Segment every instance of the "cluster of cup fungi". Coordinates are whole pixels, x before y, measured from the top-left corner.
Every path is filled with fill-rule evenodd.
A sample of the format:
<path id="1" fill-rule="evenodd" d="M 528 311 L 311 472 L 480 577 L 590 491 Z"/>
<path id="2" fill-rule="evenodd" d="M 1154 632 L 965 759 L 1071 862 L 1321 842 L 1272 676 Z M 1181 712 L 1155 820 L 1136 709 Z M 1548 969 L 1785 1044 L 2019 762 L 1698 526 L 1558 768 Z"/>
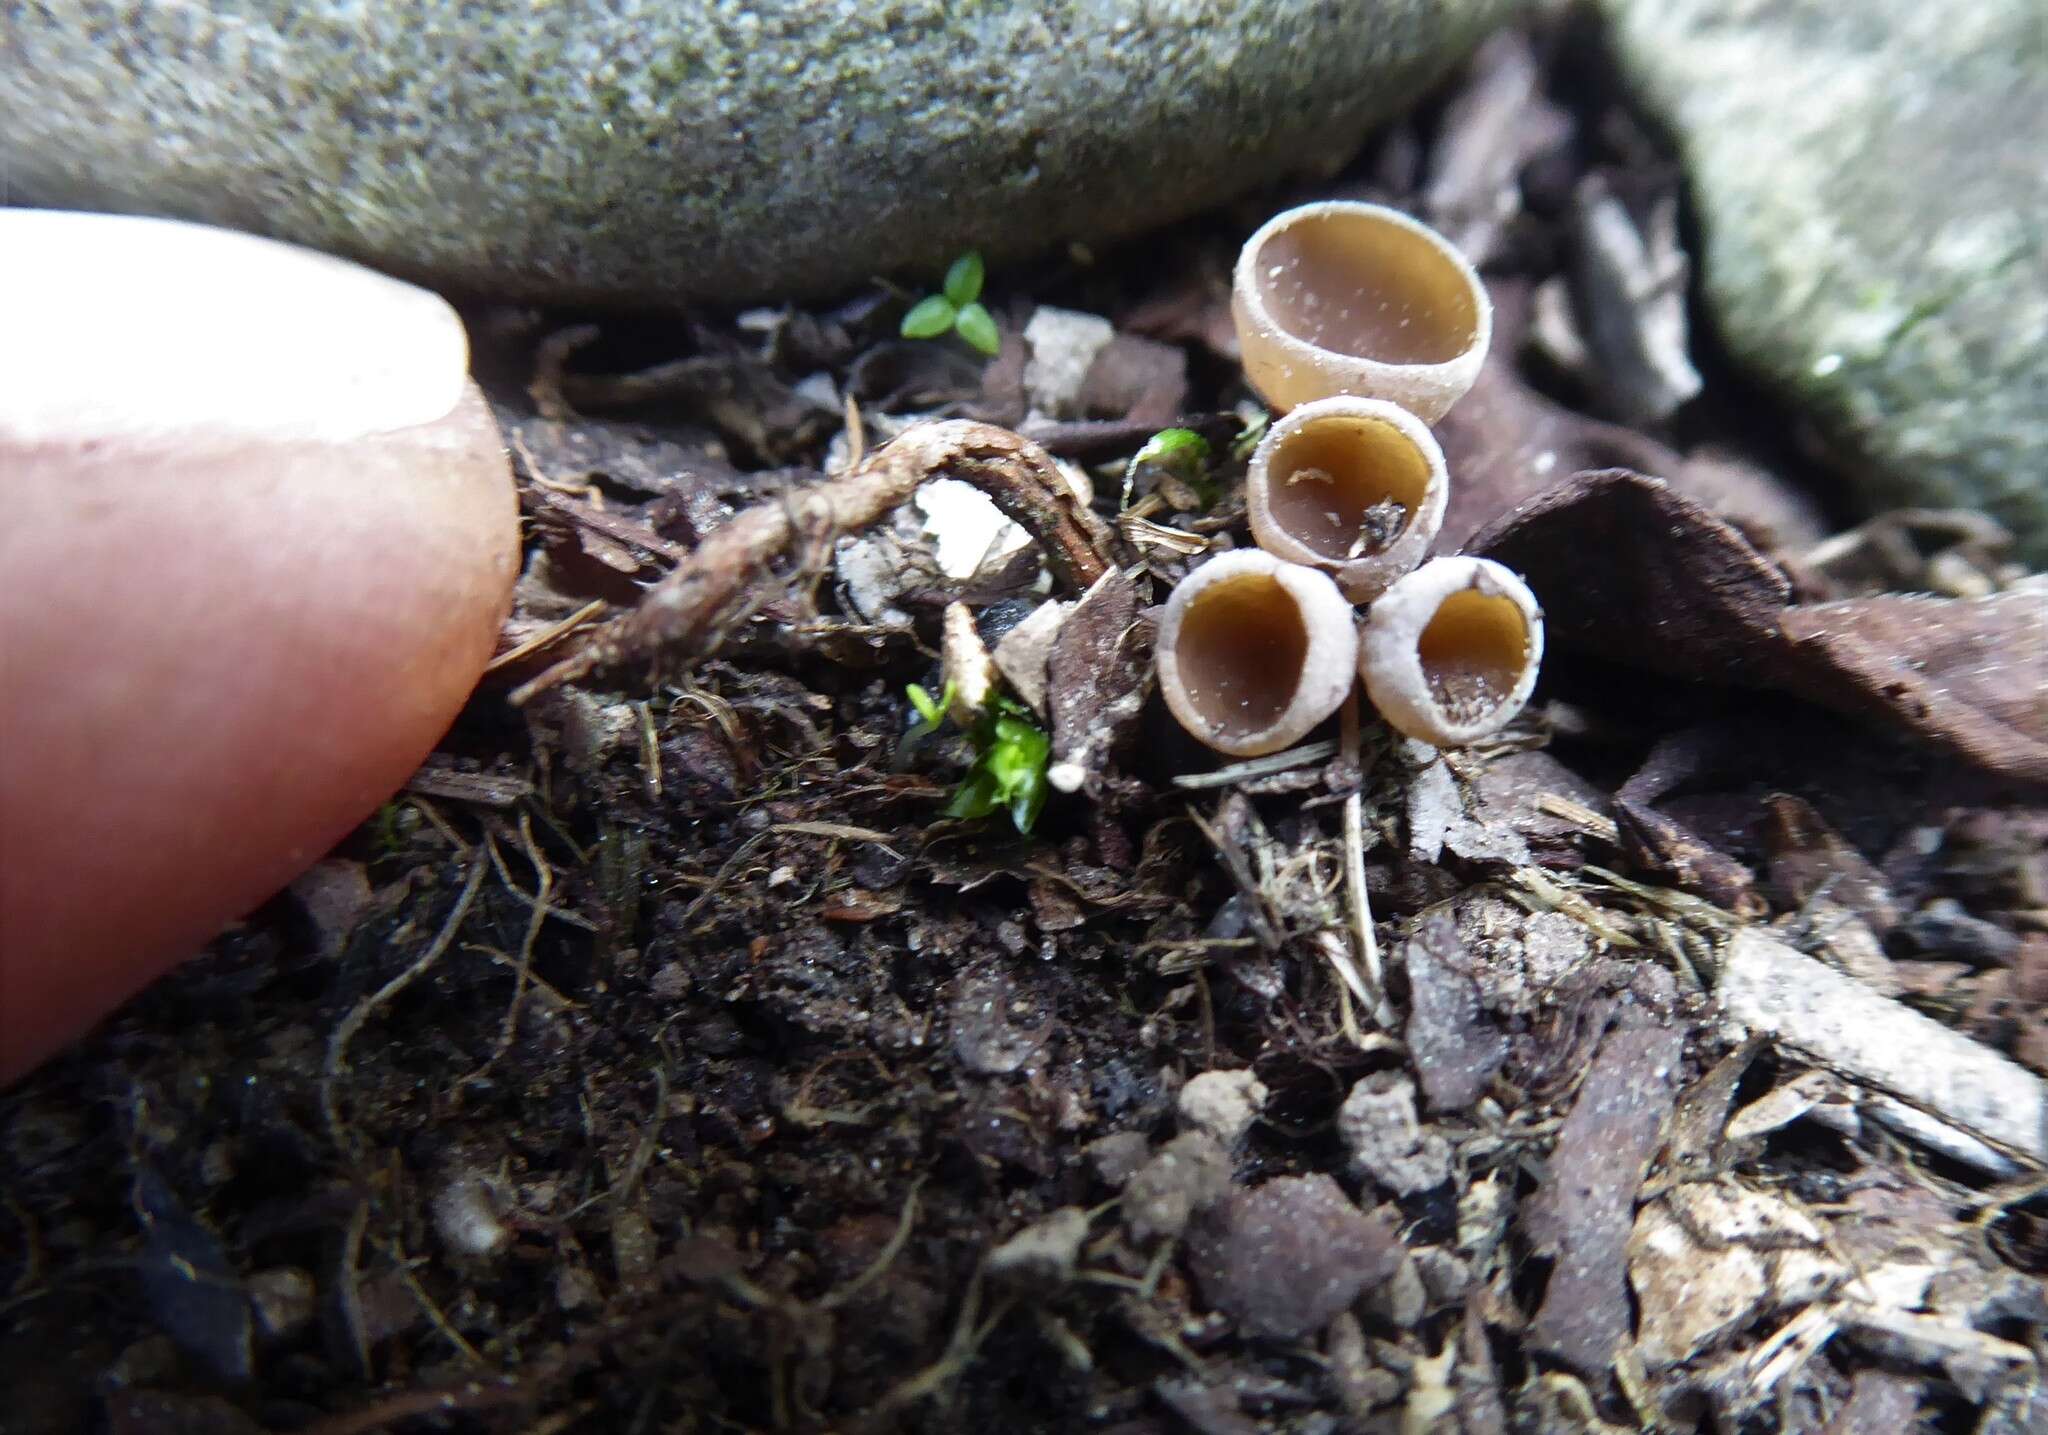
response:
<path id="1" fill-rule="evenodd" d="M 1362 677 L 1368 698 L 1393 729 L 1438 748 L 1466 746 L 1498 731 L 1520 711 L 1533 688 L 1544 647 L 1541 611 L 1523 580 L 1499 563 L 1467 555 L 1424 559 L 1443 521 L 1450 481 L 1442 452 L 1428 427 L 1472 386 L 1491 340 L 1491 305 L 1477 273 L 1440 234 L 1395 210 L 1365 203 L 1324 202 L 1288 210 L 1269 221 L 1245 244 L 1233 278 L 1233 314 L 1247 378 L 1277 415 L 1249 462 L 1245 496 L 1255 548 L 1222 553 L 1194 569 L 1172 590 L 1160 624 L 1156 657 L 1162 693 L 1175 718 L 1198 740 L 1222 753 L 1249 758 L 1291 747 L 1338 709 Z"/>

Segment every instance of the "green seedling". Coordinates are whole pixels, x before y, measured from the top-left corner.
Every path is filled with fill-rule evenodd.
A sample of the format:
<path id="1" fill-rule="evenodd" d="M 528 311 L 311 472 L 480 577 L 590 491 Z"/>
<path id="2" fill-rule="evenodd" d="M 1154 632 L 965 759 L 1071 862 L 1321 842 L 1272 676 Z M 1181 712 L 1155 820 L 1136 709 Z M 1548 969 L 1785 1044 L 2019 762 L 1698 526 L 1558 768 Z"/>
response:
<path id="1" fill-rule="evenodd" d="M 394 799 L 382 805 L 365 826 L 377 860 L 399 855 L 404 848 L 409 827 L 416 825 L 416 819 L 408 821 L 407 804 L 399 799 Z"/>
<path id="2" fill-rule="evenodd" d="M 1000 809 L 1007 811 L 1018 833 L 1029 835 L 1046 801 L 1050 739 L 1035 723 L 1027 707 L 998 695 L 965 731 L 976 757 L 945 810 L 947 817 L 969 819 L 985 817 Z M 905 741 L 915 741 L 939 729 L 946 721 L 954 690 L 950 683 L 937 699 L 915 683 L 906 692 L 918 716 Z"/>
<path id="3" fill-rule="evenodd" d="M 1124 475 L 1122 508 L 1129 509 L 1140 472 L 1150 470 L 1169 475 L 1191 490 L 1204 508 L 1212 506 L 1220 495 L 1217 485 L 1206 476 L 1212 450 L 1208 442 L 1199 434 L 1188 428 L 1169 428 L 1154 434 L 1130 459 Z"/>
<path id="4" fill-rule="evenodd" d="M 1239 435 L 1232 443 L 1232 457 L 1239 461 L 1247 461 L 1270 426 L 1270 415 L 1261 411 L 1257 417 L 1245 424 Z"/>
<path id="5" fill-rule="evenodd" d="M 949 681 L 936 699 L 921 685 L 911 683 L 907 688 L 907 695 L 919 718 L 906 735 L 906 741 L 915 742 L 944 726 L 955 695 L 955 685 Z"/>
<path id="6" fill-rule="evenodd" d="M 994 320 L 980 300 L 985 278 L 985 267 L 979 251 L 968 251 L 950 265 L 940 293 L 923 298 L 904 315 L 899 331 L 903 337 L 917 339 L 937 338 L 953 331 L 975 349 L 993 358 L 1000 351 L 1000 336 Z"/>

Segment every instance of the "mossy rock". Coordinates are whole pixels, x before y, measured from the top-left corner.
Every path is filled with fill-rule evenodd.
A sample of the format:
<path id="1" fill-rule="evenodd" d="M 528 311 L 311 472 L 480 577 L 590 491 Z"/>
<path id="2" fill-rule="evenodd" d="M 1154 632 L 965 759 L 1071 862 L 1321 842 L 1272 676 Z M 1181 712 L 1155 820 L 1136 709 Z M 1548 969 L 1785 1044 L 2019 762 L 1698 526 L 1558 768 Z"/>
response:
<path id="1" fill-rule="evenodd" d="M 0 165 L 16 202 L 154 212 L 249 228 L 348 254 L 448 287 L 504 296 L 642 302 L 779 297 L 832 291 L 886 271 L 933 271 L 971 245 L 998 261 L 1071 241 L 1103 241 L 1140 232 L 1287 171 L 1325 167 L 1460 57 L 1513 0 L 1054 0 L 722 0 L 626 6 L 426 0 L 400 5 L 242 0 L 216 5 L 78 2 L 13 8 L 0 62 Z"/>
<path id="2" fill-rule="evenodd" d="M 1982 508 L 2014 530 L 2029 561 L 2048 564 L 2048 10 L 2037 0 L 1606 0 L 1623 65 L 1651 110 L 1672 127 L 1684 155 L 1703 231 L 1705 296 L 1730 350 L 1808 414 L 1869 504 Z"/>

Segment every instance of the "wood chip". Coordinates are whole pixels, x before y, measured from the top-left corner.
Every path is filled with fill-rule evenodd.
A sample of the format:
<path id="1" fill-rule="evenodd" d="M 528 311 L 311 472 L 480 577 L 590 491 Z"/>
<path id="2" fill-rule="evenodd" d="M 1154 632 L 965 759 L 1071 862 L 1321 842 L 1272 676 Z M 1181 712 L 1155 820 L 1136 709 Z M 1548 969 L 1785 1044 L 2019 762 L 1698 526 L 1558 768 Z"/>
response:
<path id="1" fill-rule="evenodd" d="M 1922 1111 L 2039 1166 L 2048 1163 L 2048 1084 L 1985 1046 L 1869 988 L 1756 930 L 1745 930 L 1730 942 L 1715 991 L 1729 1017 L 1851 1078 L 1890 1093 Z"/>

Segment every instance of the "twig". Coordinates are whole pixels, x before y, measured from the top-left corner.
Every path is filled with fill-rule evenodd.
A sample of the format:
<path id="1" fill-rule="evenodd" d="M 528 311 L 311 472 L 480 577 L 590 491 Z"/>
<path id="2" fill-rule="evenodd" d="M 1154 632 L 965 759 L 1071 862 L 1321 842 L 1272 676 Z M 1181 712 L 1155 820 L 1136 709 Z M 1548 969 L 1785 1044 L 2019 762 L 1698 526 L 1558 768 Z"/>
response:
<path id="1" fill-rule="evenodd" d="M 858 402 L 850 391 L 843 396 L 844 425 L 847 447 L 845 468 L 850 469 L 858 466 L 866 455 L 867 443 L 864 420 Z"/>
<path id="2" fill-rule="evenodd" d="M 643 786 L 650 803 L 658 802 L 664 792 L 659 738 L 650 703 L 644 701 L 633 704 L 638 721 L 638 733 L 641 745 Z"/>
<path id="3" fill-rule="evenodd" d="M 1898 1098 L 1906 1111 L 1918 1110 L 2036 1168 L 2048 1166 L 2048 1083 L 1989 1047 L 1886 996 L 1753 928 L 1734 936 L 1716 980 L 1715 995 L 1729 1017 L 1851 1079 Z M 1914 1122 L 1906 1134 L 1926 1143 L 1940 1134 Z"/>
<path id="4" fill-rule="evenodd" d="M 581 628 L 600 615 L 608 606 L 606 599 L 594 599 L 566 617 L 540 630 L 511 648 L 493 658 L 486 666 L 485 672 L 491 672 L 520 661 L 543 648 L 547 647 Z"/>
<path id="5" fill-rule="evenodd" d="M 762 575 L 795 548 L 826 548 L 838 536 L 864 528 L 907 501 L 921 484 L 936 476 L 954 476 L 979 488 L 1038 540 L 1055 575 L 1073 590 L 1083 591 L 1112 566 L 1109 528 L 1076 497 L 1052 459 L 1035 444 L 997 426 L 962 420 L 917 424 L 843 474 L 750 508 L 710 534 L 630 612 L 586 631 L 572 653 L 514 691 L 511 700 L 518 705 L 553 687 L 626 662 L 701 657 L 744 610 Z"/>
<path id="6" fill-rule="evenodd" d="M 542 486 L 532 493 L 532 500 L 537 507 L 560 516 L 569 523 L 588 529 L 599 538 L 624 549 L 636 549 L 659 558 L 678 562 L 689 552 L 684 546 L 662 536 L 647 525 L 606 510 L 590 501 L 570 497 L 550 487 Z"/>
<path id="7" fill-rule="evenodd" d="M 409 1260 L 402 1249 L 385 1252 L 393 1260 L 396 1272 L 408 1289 L 420 1311 L 442 1336 L 475 1368 L 490 1372 L 490 1364 L 468 1339 L 462 1335 L 417 1277 Z"/>
<path id="8" fill-rule="evenodd" d="M 1176 787 L 1185 790 L 1198 790 L 1225 786 L 1327 761 L 1338 751 L 1335 743 L 1319 741 L 1301 745 L 1285 751 L 1232 764 L 1211 772 L 1177 775 L 1172 779 Z"/>
<path id="9" fill-rule="evenodd" d="M 1370 906 L 1365 872 L 1361 791 L 1353 790 L 1343 804 L 1345 871 L 1351 923 L 1369 995 L 1362 997 L 1375 1023 L 1384 1029 L 1391 1029 L 1395 1017 L 1387 1001 L 1383 965 Z M 1344 756 L 1355 771 L 1360 767 L 1360 720 L 1356 689 L 1346 699 L 1340 718 L 1340 734 Z M 1359 1032 L 1347 1022 L 1347 1034 L 1356 1044 L 1363 1044 Z"/>
<path id="10" fill-rule="evenodd" d="M 778 833 L 790 833 L 846 840 L 869 842 L 879 847 L 891 857 L 902 861 L 902 855 L 891 844 L 899 840 L 896 836 L 871 829 L 842 823 L 815 821 L 792 821 L 777 824 L 769 830 Z"/>
<path id="11" fill-rule="evenodd" d="M 550 334 L 537 347 L 534 359 L 534 375 L 528 387 L 528 393 L 540 418 L 558 422 L 575 420 L 577 414 L 564 397 L 563 382 L 567 362 L 577 351 L 595 341 L 601 331 L 596 324 L 570 326 Z"/>

